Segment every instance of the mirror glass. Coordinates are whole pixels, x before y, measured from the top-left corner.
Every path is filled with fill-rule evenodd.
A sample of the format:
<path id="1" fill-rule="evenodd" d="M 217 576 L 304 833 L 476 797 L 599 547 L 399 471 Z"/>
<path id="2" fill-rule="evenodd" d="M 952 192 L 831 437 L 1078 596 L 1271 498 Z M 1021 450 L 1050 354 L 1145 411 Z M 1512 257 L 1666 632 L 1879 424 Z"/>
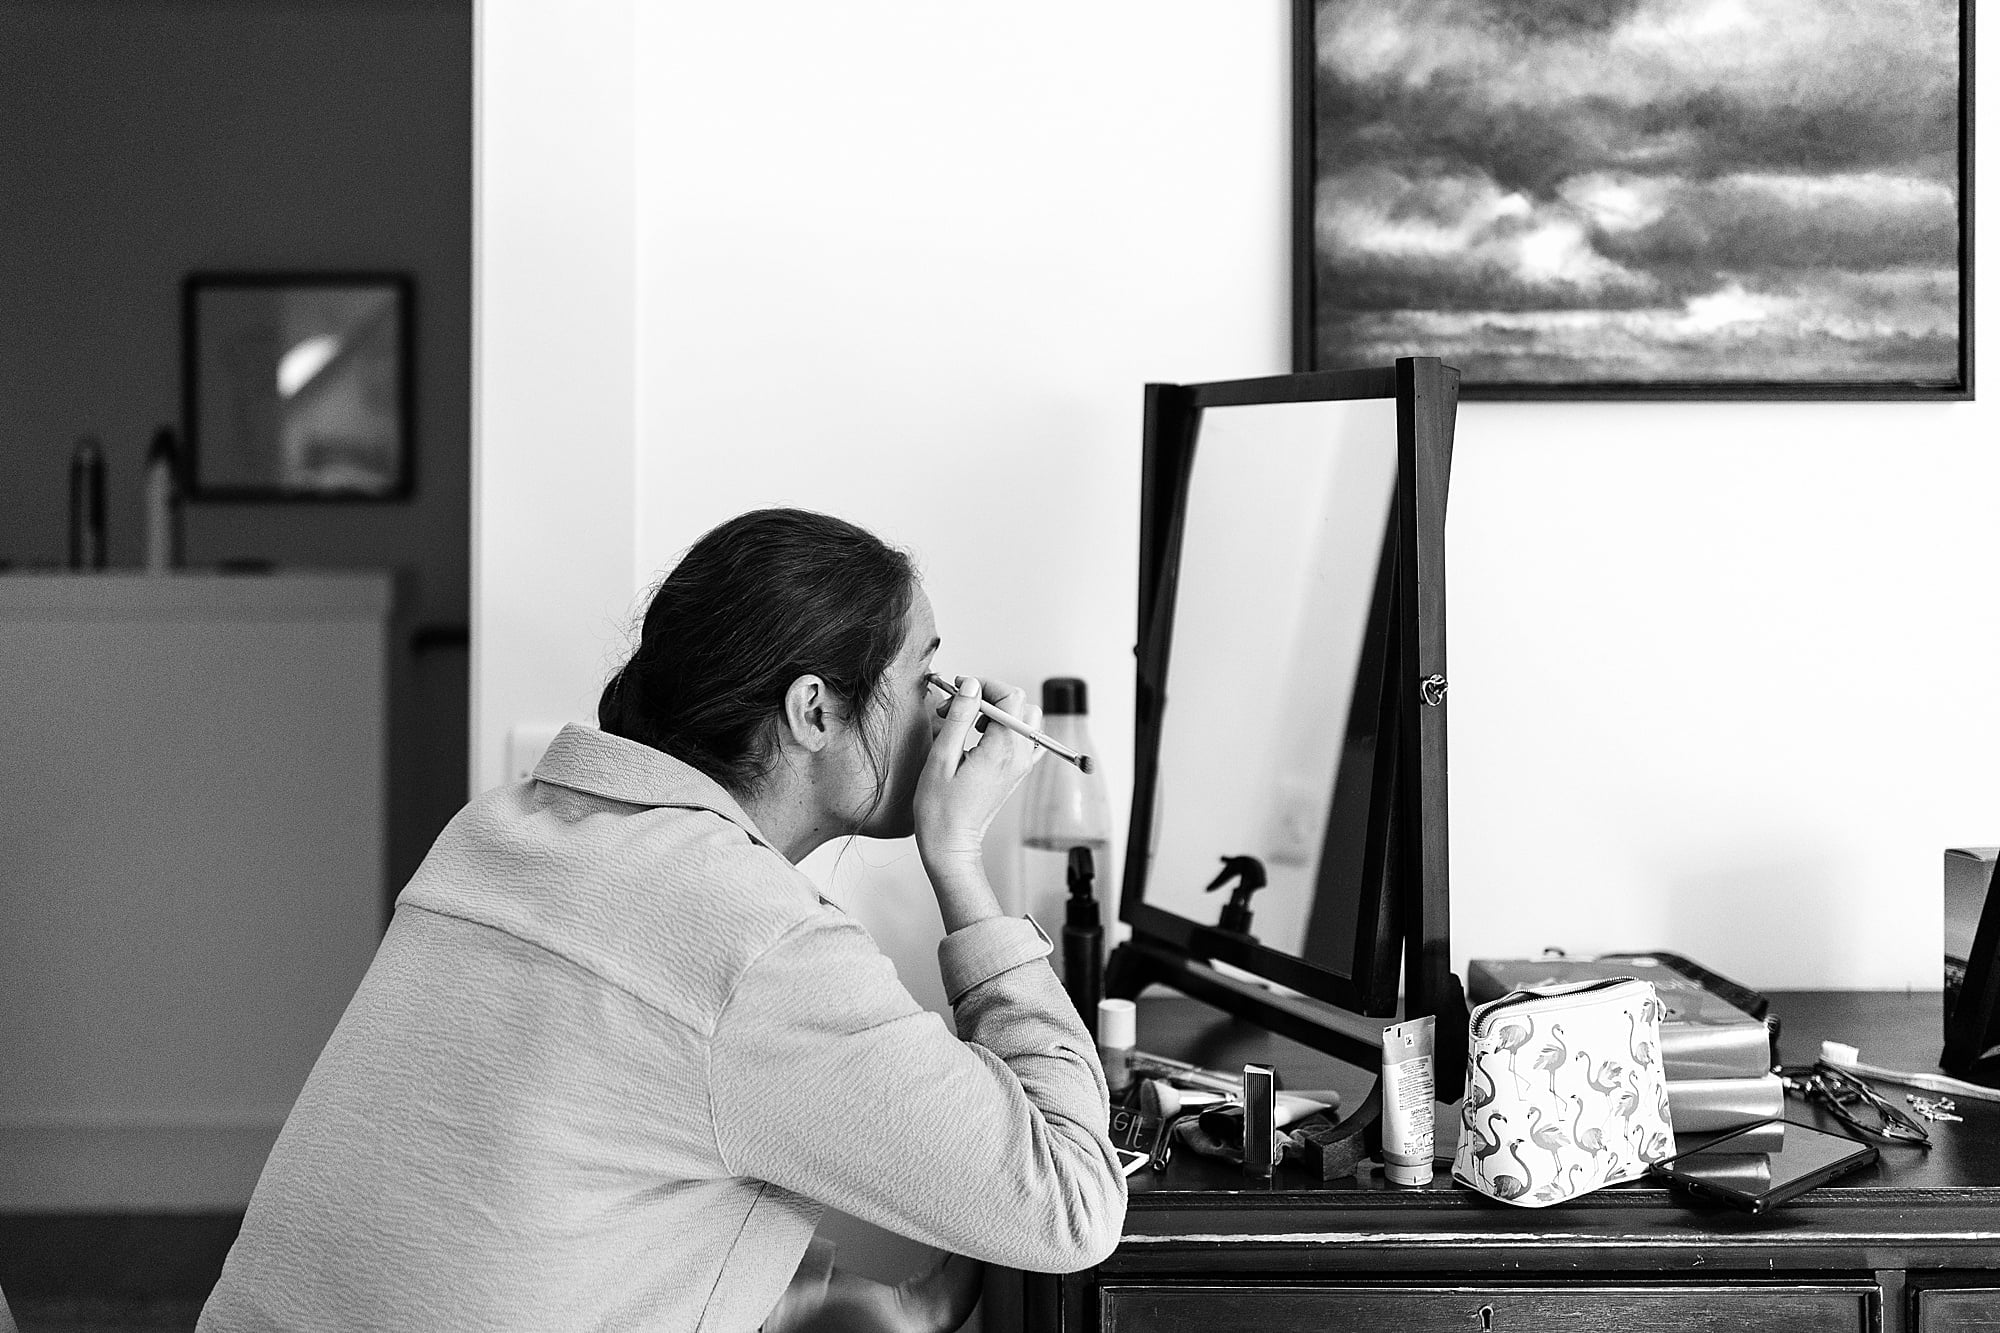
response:
<path id="1" fill-rule="evenodd" d="M 1200 415 L 1181 548 L 1161 724 L 1151 867 L 1144 902 L 1203 925 L 1218 925 L 1229 891 L 1206 892 L 1227 857 L 1252 855 L 1263 863 L 1269 884 L 1253 895 L 1250 932 L 1260 944 L 1345 975 L 1352 969 L 1381 686 L 1365 679 L 1391 624 L 1383 563 L 1392 521 L 1398 469 L 1396 407 L 1393 398 L 1212 407 Z"/>
<path id="2" fill-rule="evenodd" d="M 395 281 L 286 283 L 217 280 L 198 281 L 191 294 L 192 415 L 188 425 L 193 455 L 192 491 L 197 497 L 386 498 L 406 490 L 404 289 Z"/>

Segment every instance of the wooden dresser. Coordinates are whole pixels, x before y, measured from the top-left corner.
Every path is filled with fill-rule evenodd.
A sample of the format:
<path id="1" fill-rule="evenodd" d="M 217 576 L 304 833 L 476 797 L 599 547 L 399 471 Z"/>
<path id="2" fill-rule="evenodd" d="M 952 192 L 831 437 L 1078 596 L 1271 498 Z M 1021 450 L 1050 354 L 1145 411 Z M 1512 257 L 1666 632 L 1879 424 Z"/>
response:
<path id="1" fill-rule="evenodd" d="M 1065 1277 L 1025 1276 L 1018 1316 L 1024 1328 L 1086 1333 L 1509 1333 L 1518 1330 L 1716 1330 L 1958 1333 L 2000 1329 L 2000 1104 L 1959 1101 L 1964 1122 L 1932 1125 L 1933 1148 L 1882 1147 L 1882 1161 L 1757 1218 L 1634 1182 L 1547 1210 L 1513 1209 L 1456 1186 L 1442 1164 L 1427 1189 L 1388 1188 L 1378 1172 L 1325 1184 L 1283 1165 L 1271 1182 L 1251 1182 L 1229 1165 L 1179 1152 L 1167 1171 L 1135 1178 L 1122 1245 L 1101 1267 Z M 1859 1045 L 1865 1061 L 1900 1068 L 1931 1069 L 1942 1044 L 1938 994 L 1782 993 L 1773 997 L 1787 1063 L 1810 1062 L 1824 1037 Z M 1229 1070 L 1252 1058 L 1277 1064 L 1285 1087 L 1360 1093 L 1365 1081 L 1335 1061 L 1177 996 L 1141 1001 L 1139 1047 Z M 1814 1107 L 1792 1100 L 1788 1117 L 1838 1129 Z M 988 1300 L 988 1329 L 1014 1322 L 1006 1298 Z M 1883 1085 L 1899 1101 L 1907 1090 Z"/>

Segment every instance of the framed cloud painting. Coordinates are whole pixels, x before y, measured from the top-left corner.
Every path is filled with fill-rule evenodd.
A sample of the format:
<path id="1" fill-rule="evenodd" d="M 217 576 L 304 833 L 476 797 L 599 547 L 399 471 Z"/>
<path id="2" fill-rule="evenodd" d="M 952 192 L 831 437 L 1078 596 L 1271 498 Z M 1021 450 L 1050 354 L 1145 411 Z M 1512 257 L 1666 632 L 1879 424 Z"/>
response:
<path id="1" fill-rule="evenodd" d="M 1383 364 L 1401 355 L 1436 355 L 1460 369 L 1466 398 L 1970 398 L 1970 7 L 1953 0 L 1296 0 L 1295 356 L 1300 370 Z"/>

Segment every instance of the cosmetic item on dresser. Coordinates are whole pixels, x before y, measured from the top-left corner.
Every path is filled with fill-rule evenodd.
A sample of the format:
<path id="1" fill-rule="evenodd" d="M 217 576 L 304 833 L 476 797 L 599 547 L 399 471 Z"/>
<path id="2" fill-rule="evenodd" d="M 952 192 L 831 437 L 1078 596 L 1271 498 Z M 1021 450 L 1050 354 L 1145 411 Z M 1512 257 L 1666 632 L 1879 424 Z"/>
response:
<path id="1" fill-rule="evenodd" d="M 1468 999 L 1475 1004 L 1487 1002 L 1513 990 L 1627 976 L 1650 982 L 1663 1008 L 1659 1033 L 1668 1080 L 1756 1077 L 1768 1074 L 1775 1064 L 1776 1022 L 1751 1011 L 1768 1007 L 1759 995 L 1674 954 L 1649 953 L 1613 955 L 1590 959 L 1553 955 L 1535 959 L 1473 959 L 1467 973 Z"/>
<path id="2" fill-rule="evenodd" d="M 1246 1063 L 1243 1072 L 1242 1168 L 1245 1175 L 1267 1179 L 1273 1174 L 1276 1163 L 1276 1071 L 1268 1064 Z"/>
<path id="3" fill-rule="evenodd" d="M 1127 1063 L 1136 1077 L 1160 1079 L 1184 1087 L 1232 1095 L 1239 1089 L 1239 1080 L 1215 1070 L 1134 1049 L 1126 1053 Z"/>
<path id="4" fill-rule="evenodd" d="M 1643 1175 L 1648 1165 L 1677 1151 L 1658 1044 L 1661 1004 L 1650 984 L 1627 977 L 1516 991 L 1473 1009 L 1469 1025 L 1469 1057 L 1454 1178 L 1489 1197 L 1527 1207 L 1543 1207 Z"/>
<path id="5" fill-rule="evenodd" d="M 1432 1180 L 1435 1139 L 1435 1017 L 1426 1015 L 1384 1028 L 1381 1079 L 1384 1177 L 1393 1185 L 1424 1186 Z"/>
<path id="6" fill-rule="evenodd" d="M 1068 893 L 1062 937 L 1063 983 L 1087 1028 L 1095 1035 L 1099 1001 L 1102 997 L 1103 933 L 1099 907 L 1092 893 L 1095 876 L 1095 859 L 1088 845 L 1071 848 L 1068 859 Z"/>
<path id="7" fill-rule="evenodd" d="M 1104 776 L 1095 763 L 1088 773 L 1079 765 L 1053 761 L 1045 755 L 1030 773 L 1025 785 L 1018 884 L 1019 910 L 1051 925 L 1064 916 L 1070 850 L 1081 845 L 1090 849 L 1096 866 L 1109 866 L 1111 816 Z M 1056 676 L 1042 682 L 1043 732 L 1078 754 L 1095 754 L 1087 722 L 1087 689 L 1083 679 Z"/>
<path id="8" fill-rule="evenodd" d="M 1110 1095 L 1119 1096 L 1130 1086 L 1133 1074 L 1127 1059 L 1136 1042 L 1136 1005 L 1131 999 L 1110 998 L 1101 1000 L 1097 1006 L 1096 1045 Z"/>
<path id="9" fill-rule="evenodd" d="M 163 574 L 179 568 L 183 562 L 183 500 L 180 477 L 180 463 L 175 431 L 163 425 L 155 434 L 148 455 L 144 477 L 145 542 L 144 567 L 148 574 Z"/>
<path id="10" fill-rule="evenodd" d="M 1675 953 L 1651 952 L 1573 959 L 1556 955 L 1530 960 L 1475 960 L 1468 973 L 1471 992 L 1486 1000 L 1511 987 L 1573 982 L 1624 975 L 1652 983 L 1662 1006 L 1660 1044 L 1674 1126 L 1678 1132 L 1714 1133 L 1738 1128 L 1781 1114 L 1782 1092 L 1771 1073 L 1776 1061 L 1778 1023 L 1762 996 Z"/>
<path id="11" fill-rule="evenodd" d="M 2000 1089 L 1931 1072 L 1890 1068 L 1863 1062 L 1858 1048 L 1850 1044 L 1827 1039 L 1820 1044 L 1819 1060 L 1860 1076 L 1891 1082 L 1902 1086 L 1986 1102 L 2000 1102 Z"/>
<path id="12" fill-rule="evenodd" d="M 106 564 L 104 456 L 97 437 L 85 435 L 78 440 L 72 451 L 69 474 L 68 565 L 71 570 L 102 570 Z"/>

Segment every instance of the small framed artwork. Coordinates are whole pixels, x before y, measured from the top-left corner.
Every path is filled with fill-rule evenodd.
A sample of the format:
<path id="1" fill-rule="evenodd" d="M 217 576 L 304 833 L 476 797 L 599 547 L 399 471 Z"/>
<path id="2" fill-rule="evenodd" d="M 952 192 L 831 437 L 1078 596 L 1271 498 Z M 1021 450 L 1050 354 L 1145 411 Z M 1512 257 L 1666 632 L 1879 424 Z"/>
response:
<path id="1" fill-rule="evenodd" d="M 1968 0 L 1742 0 L 1724 5 L 1707 0 L 1294 0 L 1294 360 L 1301 371 L 1379 365 L 1407 355 L 1435 355 L 1459 369 L 1465 399 L 1964 399 L 1972 397 L 1971 144 L 1971 5 Z"/>
<path id="2" fill-rule="evenodd" d="M 377 501 L 407 498 L 413 479 L 412 282 L 406 275 L 370 273 L 194 273 L 183 284 L 183 424 L 189 497 L 200 500 L 289 501 Z"/>

